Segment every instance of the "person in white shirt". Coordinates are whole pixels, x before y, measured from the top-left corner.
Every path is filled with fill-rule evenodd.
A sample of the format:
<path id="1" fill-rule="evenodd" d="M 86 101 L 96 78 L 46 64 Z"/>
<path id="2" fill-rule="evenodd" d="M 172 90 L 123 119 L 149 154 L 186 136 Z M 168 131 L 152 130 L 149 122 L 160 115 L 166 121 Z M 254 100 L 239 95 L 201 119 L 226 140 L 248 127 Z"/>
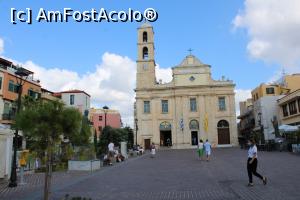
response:
<path id="1" fill-rule="evenodd" d="M 112 165 L 112 159 L 114 155 L 115 151 L 114 150 L 114 143 L 112 142 L 111 141 L 108 145 L 108 153 L 109 157 L 108 155 L 109 161 L 109 165 Z"/>
<path id="2" fill-rule="evenodd" d="M 201 139 L 198 144 L 198 154 L 201 161 L 203 156 L 204 150 L 204 144 L 202 140 L 203 139 Z"/>
<path id="3" fill-rule="evenodd" d="M 264 185 L 268 184 L 267 183 L 267 178 L 263 176 L 256 172 L 257 168 L 257 162 L 258 164 L 257 157 L 257 148 L 256 143 L 254 139 L 250 139 L 248 143 L 250 146 L 248 152 L 247 169 L 249 181 L 248 186 L 253 186 L 253 183 L 252 174 L 261 179 L 262 180 Z"/>
<path id="4" fill-rule="evenodd" d="M 138 151 L 139 149 L 139 154 L 142 155 L 144 154 L 144 148 L 141 146 L 139 146 Z"/>
<path id="5" fill-rule="evenodd" d="M 154 157 L 156 153 L 155 145 L 153 142 L 151 146 L 150 145 L 151 153 L 151 158 L 155 158 Z"/>
<path id="6" fill-rule="evenodd" d="M 209 161 L 210 160 L 211 150 L 211 145 L 208 141 L 208 140 L 207 138 L 205 144 L 204 142 L 204 146 L 206 157 L 206 161 Z"/>

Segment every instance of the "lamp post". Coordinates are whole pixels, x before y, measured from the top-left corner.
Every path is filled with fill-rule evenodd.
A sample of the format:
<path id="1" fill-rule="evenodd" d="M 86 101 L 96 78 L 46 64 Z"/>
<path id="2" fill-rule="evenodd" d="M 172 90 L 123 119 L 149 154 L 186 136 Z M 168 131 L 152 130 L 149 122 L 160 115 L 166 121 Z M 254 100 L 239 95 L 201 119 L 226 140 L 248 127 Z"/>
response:
<path id="1" fill-rule="evenodd" d="M 260 111 L 258 114 L 258 119 L 259 117 L 258 121 L 260 128 L 260 135 L 261 133 L 260 140 L 260 145 L 262 142 L 263 139 L 264 141 L 264 128 L 262 122 L 262 114 Z"/>
<path id="2" fill-rule="evenodd" d="M 25 82 L 25 81 L 30 74 L 32 74 L 34 73 L 21 67 L 19 67 L 15 73 L 18 87 L 17 109 L 17 114 L 20 112 L 21 104 L 22 88 Z M 18 141 L 17 143 L 18 137 L 18 128 L 16 128 L 14 137 L 13 146 L 13 157 L 11 173 L 10 180 L 8 187 L 16 187 L 17 185 L 17 171 L 16 173 L 17 167 L 17 155 Z"/>
<path id="3" fill-rule="evenodd" d="M 104 129 L 107 125 L 107 114 L 109 107 L 108 106 L 104 106 L 103 108 L 105 117 L 105 120 Z"/>
<path id="4" fill-rule="evenodd" d="M 104 128 L 103 131 L 107 125 L 107 113 L 109 109 L 109 107 L 108 106 L 104 106 L 103 108 L 105 120 L 104 118 Z M 109 137 L 110 143 L 112 140 L 110 133 L 109 132 Z"/>
<path id="5" fill-rule="evenodd" d="M 136 136 L 135 144 L 137 147 L 137 140 L 138 126 L 138 120 L 139 119 L 135 118 L 135 122 Z"/>

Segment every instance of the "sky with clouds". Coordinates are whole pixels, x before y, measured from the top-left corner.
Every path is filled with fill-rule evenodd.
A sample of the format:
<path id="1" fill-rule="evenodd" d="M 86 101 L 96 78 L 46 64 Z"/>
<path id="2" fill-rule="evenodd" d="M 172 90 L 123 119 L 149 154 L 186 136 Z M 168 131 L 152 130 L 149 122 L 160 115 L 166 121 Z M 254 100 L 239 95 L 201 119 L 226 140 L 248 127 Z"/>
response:
<path id="1" fill-rule="evenodd" d="M 172 4 L 162 4 L 160 0 L 146 1 L 129 0 L 101 1 L 88 1 L 84 0 L 70 1 L 54 0 L 50 2 L 34 0 L 27 1 L 7 0 L 1 0 L 0 5 L 0 56 L 12 60 L 16 63 L 21 64 L 35 72 L 35 77 L 40 79 L 43 87 L 56 92 L 61 90 L 76 89 L 84 90 L 92 96 L 92 105 L 96 107 L 107 105 L 111 108 L 120 110 L 123 122 L 132 125 L 133 121 L 133 110 L 137 48 L 137 28 L 141 24 L 136 22 L 118 23 L 76 23 L 72 22 L 64 23 L 39 23 L 35 22 L 31 25 L 10 23 L 10 9 L 24 10 L 31 7 L 34 15 L 41 7 L 50 10 L 61 10 L 66 7 L 81 11 L 86 10 L 104 8 L 108 10 L 125 10 L 132 9 L 142 11 L 149 7 L 155 8 L 159 15 L 158 21 L 152 23 L 155 33 L 155 57 L 157 65 L 157 79 L 167 83 L 172 77 L 170 68 L 180 63 L 183 58 L 188 54 L 187 49 L 192 48 L 194 53 L 202 62 L 212 65 L 212 78 L 217 79 L 224 75 L 236 83 L 236 106 L 240 101 L 250 97 L 250 91 L 260 83 L 273 81 L 279 78 L 283 69 L 288 73 L 300 73 L 300 11 L 300 0 L 246 0 L 222 1 L 213 0 L 209 1 L 188 0 L 184 1 L 177 0 Z"/>

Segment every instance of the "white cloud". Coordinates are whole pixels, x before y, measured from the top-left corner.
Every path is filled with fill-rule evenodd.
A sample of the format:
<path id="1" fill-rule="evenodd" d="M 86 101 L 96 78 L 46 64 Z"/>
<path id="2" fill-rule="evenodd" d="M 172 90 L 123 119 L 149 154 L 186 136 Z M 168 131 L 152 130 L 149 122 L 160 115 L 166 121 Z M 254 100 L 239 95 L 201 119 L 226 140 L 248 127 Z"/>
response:
<path id="1" fill-rule="evenodd" d="M 235 92 L 235 101 L 236 115 L 239 116 L 240 114 L 239 102 L 244 101 L 249 98 L 251 98 L 251 90 L 249 89 L 236 89 Z"/>
<path id="2" fill-rule="evenodd" d="M 1 37 L 0 40 L 0 56 L 4 51 L 4 41 Z"/>
<path id="3" fill-rule="evenodd" d="M 47 68 L 37 65 L 32 61 L 28 61 L 24 63 L 19 63 L 34 72 L 34 76 L 41 81 L 42 88 L 43 87 L 54 92 L 72 89 L 78 89 L 86 91 L 87 93 L 91 95 L 91 102 L 92 106 L 99 107 L 106 105 L 113 109 L 116 109 L 120 111 L 124 124 L 133 125 L 133 110 L 135 81 L 136 77 L 135 75 L 136 65 L 130 58 L 110 53 L 104 53 L 102 57 L 102 62 L 95 67 L 95 71 L 81 75 L 76 72 L 56 67 L 51 68 Z M 17 63 L 19 62 L 15 61 L 13 62 Z"/>
<path id="4" fill-rule="evenodd" d="M 170 68 L 160 68 L 159 64 L 158 66 L 157 64 L 156 71 L 156 77 L 157 81 L 162 80 L 162 83 L 167 83 L 171 81 L 172 81 L 172 69 Z"/>
<path id="5" fill-rule="evenodd" d="M 81 75 L 74 71 L 65 69 L 58 67 L 53 67 L 47 68 L 39 65 L 30 60 L 23 63 L 13 60 L 14 63 L 19 64 L 34 72 L 35 79 L 40 79 L 42 87 L 55 92 L 73 89 L 78 89 L 86 91 L 87 93 L 91 95 L 91 105 L 95 107 L 100 107 L 107 105 L 112 109 L 116 109 L 120 111 L 123 123 L 132 126 L 133 124 L 133 104 L 135 100 L 135 95 L 134 90 L 136 82 L 136 63 L 128 57 L 124 57 L 116 54 L 106 52 L 103 54 L 101 63 L 95 66 L 95 70 Z M 162 79 L 164 83 L 172 80 L 171 68 L 164 69 L 157 66 L 156 71 L 157 79 Z"/>
<path id="6" fill-rule="evenodd" d="M 250 56 L 256 59 L 260 59 L 266 62 L 275 63 L 279 64 L 287 68 L 295 68 L 300 69 L 300 11 L 299 13 L 300 4 L 300 0 L 285 0 L 287 1 L 279 0 L 245 0 L 245 6 L 244 10 L 240 11 L 233 21 L 234 28 L 246 28 L 250 40 L 247 46 L 247 49 Z"/>
<path id="7" fill-rule="evenodd" d="M 136 80 L 136 63 L 128 57 L 125 57 L 111 53 L 104 53 L 102 57 L 102 62 L 96 66 L 94 71 L 79 75 L 77 72 L 57 67 L 46 68 L 37 64 L 32 61 L 27 61 L 23 63 L 13 60 L 14 63 L 22 65 L 30 70 L 34 72 L 35 78 L 40 80 L 42 87 L 55 92 L 73 89 L 78 89 L 86 91 L 87 93 L 91 95 L 91 102 L 92 106 L 97 107 L 108 105 L 110 108 L 119 110 L 121 114 L 123 123 L 132 126 L 133 124 L 133 104 L 135 100 L 135 95 L 134 91 Z M 163 83 L 166 83 L 172 81 L 172 72 L 171 68 L 161 68 L 157 65 L 156 70 L 156 74 L 157 80 L 162 79 Z M 236 90 L 236 109 L 239 110 L 238 106 L 238 102 L 249 98 L 250 90 Z"/>

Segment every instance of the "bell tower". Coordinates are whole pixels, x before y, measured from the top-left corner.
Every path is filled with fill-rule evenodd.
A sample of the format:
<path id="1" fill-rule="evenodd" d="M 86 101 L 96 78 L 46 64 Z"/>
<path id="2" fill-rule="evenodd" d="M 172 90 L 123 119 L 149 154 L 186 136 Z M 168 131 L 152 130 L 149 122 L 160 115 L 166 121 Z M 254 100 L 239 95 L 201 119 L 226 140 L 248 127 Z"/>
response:
<path id="1" fill-rule="evenodd" d="M 145 23 L 140 27 L 138 29 L 138 44 L 137 42 L 138 50 L 137 65 L 136 84 L 136 88 L 149 88 L 153 87 L 156 83 L 155 70 L 154 49 L 154 35 L 153 28 L 149 23 Z"/>

